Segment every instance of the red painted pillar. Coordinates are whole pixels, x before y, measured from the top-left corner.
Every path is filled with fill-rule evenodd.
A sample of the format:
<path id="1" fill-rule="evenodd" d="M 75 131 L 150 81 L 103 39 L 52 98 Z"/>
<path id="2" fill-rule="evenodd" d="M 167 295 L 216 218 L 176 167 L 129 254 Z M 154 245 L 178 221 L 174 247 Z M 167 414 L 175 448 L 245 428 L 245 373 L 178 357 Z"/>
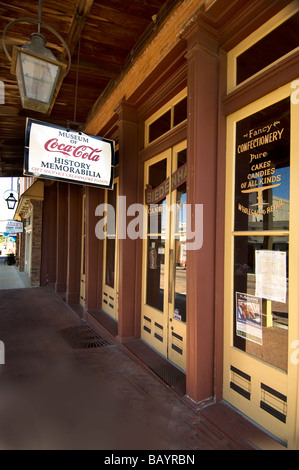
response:
<path id="1" fill-rule="evenodd" d="M 42 245 L 41 266 L 41 285 L 48 285 L 54 286 L 56 278 L 56 252 L 57 236 L 56 232 L 57 224 L 57 189 L 55 183 L 50 186 L 45 185 L 44 190 L 43 217 Z"/>
<path id="2" fill-rule="evenodd" d="M 126 229 L 132 217 L 126 217 L 126 213 L 129 206 L 138 202 L 138 130 L 138 119 L 136 111 L 133 107 L 123 101 L 117 109 L 119 117 L 119 195 L 127 197 L 125 207 L 118 209 L 124 212 L 119 215 L 126 219 Z M 130 239 L 126 234 L 125 238 L 119 238 L 119 277 L 118 330 L 119 338 L 123 340 L 134 337 L 136 334 L 135 328 L 136 322 L 136 305 L 135 301 L 136 293 L 136 252 L 138 241 Z"/>
<path id="3" fill-rule="evenodd" d="M 216 180 L 218 97 L 218 48 L 217 37 L 213 29 L 196 18 L 189 27 L 184 36 L 187 41 L 188 105 L 188 203 L 192 205 L 192 214 L 194 218 L 195 204 L 203 204 L 203 245 L 199 250 L 187 252 L 187 350 L 186 395 L 196 402 L 210 401 L 214 394 L 214 326 L 215 304 L 215 243 L 216 221 Z"/>
<path id="4" fill-rule="evenodd" d="M 66 292 L 66 287 L 67 245 L 67 189 L 68 187 L 66 183 L 59 182 L 57 185 L 57 229 L 56 234 L 57 238 L 56 247 L 56 277 L 55 288 L 57 292 Z"/>
<path id="5" fill-rule="evenodd" d="M 67 223 L 67 268 L 66 291 L 66 300 L 68 304 L 79 304 L 80 284 L 80 273 L 81 251 L 81 231 L 82 217 L 80 187 L 74 184 L 68 184 L 68 198 L 67 202 L 68 206 L 67 216 L 68 214 Z"/>
<path id="6" fill-rule="evenodd" d="M 103 202 L 103 198 L 104 190 L 92 187 L 86 187 L 86 241 L 85 264 L 86 279 L 85 296 L 85 309 L 87 310 L 99 308 L 99 300 L 102 287 L 102 279 L 101 275 L 103 267 L 100 261 L 101 259 L 102 245 L 100 241 L 96 236 L 95 230 L 98 219 L 95 215 L 96 207 Z"/>

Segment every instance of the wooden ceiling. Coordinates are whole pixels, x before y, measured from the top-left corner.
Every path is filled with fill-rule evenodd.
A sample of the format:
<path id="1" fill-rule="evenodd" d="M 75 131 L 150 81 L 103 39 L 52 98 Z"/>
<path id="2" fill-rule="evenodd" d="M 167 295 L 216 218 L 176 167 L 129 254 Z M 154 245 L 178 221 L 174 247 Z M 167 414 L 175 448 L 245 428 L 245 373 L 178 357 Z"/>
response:
<path id="1" fill-rule="evenodd" d="M 72 57 L 71 68 L 63 83 L 50 116 L 22 109 L 15 76 L 10 73 L 10 63 L 4 51 L 1 37 L 0 52 L 0 85 L 4 84 L 4 104 L 0 94 L 0 176 L 23 176 L 24 139 L 26 117 L 48 122 L 66 127 L 68 121 L 85 122 L 89 112 L 96 101 L 106 88 L 120 73 L 130 60 L 130 53 L 139 46 L 150 33 L 157 18 L 166 15 L 178 0 L 64 0 L 59 2 L 52 0 L 42 0 L 42 20 L 57 31 L 67 43 Z M 1 36 L 5 27 L 13 20 L 21 18 L 38 19 L 39 0 L 11 0 L 4 2 L 0 1 L 0 26 Z M 13 45 L 22 45 L 29 41 L 31 33 L 37 31 L 37 26 L 32 24 L 16 23 L 6 33 L 5 44 L 11 55 Z M 45 29 L 40 30 L 47 40 L 47 45 L 59 60 L 67 57 L 62 45 L 52 33 Z M 77 101 L 75 100 L 77 79 Z M 78 54 L 78 44 L 80 44 L 80 54 Z"/>

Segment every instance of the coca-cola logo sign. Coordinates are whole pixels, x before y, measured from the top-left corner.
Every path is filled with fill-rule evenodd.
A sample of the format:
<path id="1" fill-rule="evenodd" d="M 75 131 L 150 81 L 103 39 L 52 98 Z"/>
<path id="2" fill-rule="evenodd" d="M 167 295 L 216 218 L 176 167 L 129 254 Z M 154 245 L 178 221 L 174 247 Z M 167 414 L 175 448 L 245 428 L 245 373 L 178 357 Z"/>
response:
<path id="1" fill-rule="evenodd" d="M 84 145 L 74 146 L 64 142 L 59 142 L 58 138 L 52 138 L 45 143 L 44 147 L 46 151 L 51 152 L 60 153 L 66 156 L 71 157 L 86 159 L 94 161 L 99 161 L 100 157 L 100 153 L 102 149 L 95 148 L 88 146 Z"/>
<path id="2" fill-rule="evenodd" d="M 96 136 L 92 136 L 79 132 L 69 131 L 61 127 L 27 119 L 26 132 L 24 174 L 30 176 L 35 176 L 44 178 L 77 183 L 87 185 L 111 188 L 113 184 L 114 150 L 114 142 L 110 140 Z"/>

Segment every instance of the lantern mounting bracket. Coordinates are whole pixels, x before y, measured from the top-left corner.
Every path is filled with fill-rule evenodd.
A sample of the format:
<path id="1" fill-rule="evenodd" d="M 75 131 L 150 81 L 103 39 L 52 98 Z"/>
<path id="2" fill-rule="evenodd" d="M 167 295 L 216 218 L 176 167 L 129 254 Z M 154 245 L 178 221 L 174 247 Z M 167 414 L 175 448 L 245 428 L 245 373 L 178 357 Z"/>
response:
<path id="1" fill-rule="evenodd" d="M 70 69 L 71 63 L 71 57 L 69 49 L 66 43 L 60 34 L 53 28 L 49 25 L 38 19 L 38 20 L 31 18 L 21 18 L 13 20 L 4 28 L 3 35 L 3 48 L 7 57 L 8 57 L 9 61 L 13 60 L 11 55 L 10 55 L 6 46 L 5 39 L 6 34 L 9 29 L 15 24 L 20 23 L 27 23 L 36 24 L 45 28 L 55 35 L 61 42 L 63 45 L 67 53 L 68 57 L 68 65 L 66 70 L 65 75 L 66 76 Z"/>

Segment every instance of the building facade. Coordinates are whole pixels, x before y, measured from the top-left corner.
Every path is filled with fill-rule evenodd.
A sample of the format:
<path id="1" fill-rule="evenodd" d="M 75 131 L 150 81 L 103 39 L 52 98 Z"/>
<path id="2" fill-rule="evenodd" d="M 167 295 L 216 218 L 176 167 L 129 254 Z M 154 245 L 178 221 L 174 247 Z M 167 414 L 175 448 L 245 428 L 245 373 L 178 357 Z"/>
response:
<path id="1" fill-rule="evenodd" d="M 299 122 L 299 1 L 252 1 L 180 1 L 135 56 L 116 82 L 96 103 L 86 120 L 84 132 L 115 140 L 116 160 L 113 191 L 61 182 L 37 180 L 26 192 L 17 214 L 23 220 L 29 220 L 20 258 L 30 263 L 34 283 L 52 286 L 72 306 L 80 305 L 83 317 L 94 326 L 106 327 L 117 341 L 146 363 L 141 345 L 145 345 L 178 371 L 184 379 L 184 398 L 195 406 L 202 406 L 223 399 L 267 430 L 292 449 L 299 449 L 298 364 L 299 358 L 298 251 L 299 227 L 296 213 L 299 140 L 297 129 Z M 105 234 L 102 210 L 112 206 L 113 229 Z"/>

